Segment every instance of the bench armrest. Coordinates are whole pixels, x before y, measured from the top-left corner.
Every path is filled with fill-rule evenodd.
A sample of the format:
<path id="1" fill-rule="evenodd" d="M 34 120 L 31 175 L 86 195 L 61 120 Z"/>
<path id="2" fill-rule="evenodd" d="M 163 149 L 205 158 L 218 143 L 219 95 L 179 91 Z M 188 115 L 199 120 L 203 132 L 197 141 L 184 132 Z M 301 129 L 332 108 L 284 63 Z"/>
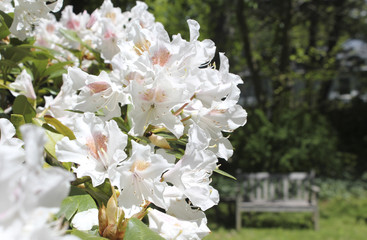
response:
<path id="1" fill-rule="evenodd" d="M 312 185 L 310 188 L 311 191 L 317 193 L 321 192 L 320 191 L 320 187 L 316 186 L 317 185 Z"/>

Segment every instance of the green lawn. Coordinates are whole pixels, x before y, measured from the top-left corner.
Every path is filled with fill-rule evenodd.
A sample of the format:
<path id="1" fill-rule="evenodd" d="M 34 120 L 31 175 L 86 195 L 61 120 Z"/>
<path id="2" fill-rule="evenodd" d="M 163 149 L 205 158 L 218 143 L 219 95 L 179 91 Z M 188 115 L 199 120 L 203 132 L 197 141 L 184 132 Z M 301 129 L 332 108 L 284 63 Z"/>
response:
<path id="1" fill-rule="evenodd" d="M 335 217 L 326 219 L 322 218 L 320 220 L 320 231 L 315 231 L 311 229 L 296 229 L 274 228 L 243 228 L 239 233 L 233 229 L 223 229 L 215 230 L 208 236 L 203 239 L 208 240 L 273 240 L 343 240 L 363 240 L 367 239 L 367 224 L 363 221 L 357 221 L 356 218 L 346 216 L 342 217 Z"/>

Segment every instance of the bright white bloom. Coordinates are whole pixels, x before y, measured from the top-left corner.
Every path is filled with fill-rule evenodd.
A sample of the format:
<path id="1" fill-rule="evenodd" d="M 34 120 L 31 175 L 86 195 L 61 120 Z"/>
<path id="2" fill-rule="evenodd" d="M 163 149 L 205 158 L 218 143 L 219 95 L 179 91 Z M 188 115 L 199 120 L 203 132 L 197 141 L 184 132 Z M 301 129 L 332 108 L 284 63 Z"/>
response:
<path id="1" fill-rule="evenodd" d="M 207 220 L 204 213 L 198 209 L 194 209 L 186 202 L 185 197 L 177 188 L 173 187 L 167 187 L 164 192 L 164 198 L 166 202 L 167 206 L 166 214 L 163 213 L 157 210 L 148 210 L 149 223 L 149 227 L 153 230 L 157 232 L 166 239 L 201 239 L 211 232 L 207 226 Z"/>
<path id="2" fill-rule="evenodd" d="M 66 6 L 64 10 L 62 11 L 62 15 L 60 21 L 67 29 L 77 31 L 75 32 L 80 32 L 86 29 L 87 21 L 88 23 L 89 18 L 88 14 L 85 12 L 77 15 L 73 13 L 73 6 L 69 5 L 70 6 Z"/>
<path id="3" fill-rule="evenodd" d="M 22 74 L 18 75 L 14 82 L 13 82 L 8 86 L 12 89 L 11 92 L 14 95 L 12 96 L 17 96 L 21 94 L 26 96 L 28 98 L 34 100 L 36 99 L 36 94 L 35 94 L 32 82 L 33 78 L 32 80 L 31 74 L 30 76 L 25 69 L 20 73 Z"/>
<path id="4" fill-rule="evenodd" d="M 130 133 L 137 135 L 142 135 L 150 123 L 151 124 L 157 126 L 163 125 L 179 138 L 183 133 L 183 125 L 178 117 L 174 115 L 171 111 L 177 104 L 184 104 L 185 96 L 183 86 L 178 84 L 172 84 L 172 82 L 168 80 L 169 77 L 162 74 L 153 84 L 143 86 L 136 82 L 132 82 L 129 86 L 134 108 L 131 110 L 130 115 L 133 125 Z"/>
<path id="5" fill-rule="evenodd" d="M 0 118 L 0 146 L 13 146 L 17 148 L 21 153 L 22 149 L 23 141 L 14 137 L 16 133 L 15 129 L 12 123 L 8 120 L 4 118 Z"/>
<path id="6" fill-rule="evenodd" d="M 196 73 L 197 77 L 200 81 L 200 83 L 196 82 L 195 84 L 197 89 L 195 95 L 196 99 L 200 100 L 205 107 L 208 108 L 220 104 L 222 108 L 228 108 L 233 106 L 237 104 L 240 95 L 240 91 L 237 85 L 243 83 L 240 77 L 236 75 L 229 73 L 229 66 L 227 57 L 223 53 L 219 53 L 220 59 L 220 67 L 219 71 L 215 69 L 209 67 L 202 69 Z"/>
<path id="7" fill-rule="evenodd" d="M 132 149 L 131 157 L 127 160 L 123 162 L 119 168 L 121 175 L 121 185 L 122 191 L 119 197 L 119 203 L 125 212 L 132 212 L 131 209 L 141 205 L 148 201 L 149 201 L 160 207 L 164 208 L 165 206 L 163 199 L 163 194 L 164 188 L 168 185 L 165 183 L 160 181 L 161 176 L 166 170 L 172 166 L 162 155 L 154 154 L 150 146 L 146 146 L 139 144 L 134 141 L 131 141 Z"/>
<path id="8" fill-rule="evenodd" d="M 73 131 L 76 137 L 76 140 L 69 140 L 66 136 L 56 144 L 56 153 L 59 161 L 64 162 L 73 162 L 78 164 L 78 166 L 73 168 L 74 172 L 77 174 L 78 178 L 85 176 L 90 176 L 94 187 L 102 184 L 108 177 L 114 186 L 120 186 L 120 172 L 117 171 L 117 167 L 126 157 L 124 150 L 127 143 L 127 135 L 122 133 L 114 120 L 105 123 L 100 119 L 96 117 L 91 113 L 85 113 L 82 117 L 75 118 Z"/>
<path id="9" fill-rule="evenodd" d="M 66 230 L 61 221 L 53 222 L 52 216 L 57 213 L 57 208 L 54 209 L 44 208 L 41 207 L 36 209 L 28 215 L 26 220 L 22 221 L 18 219 L 12 222 L 10 226 L 6 228 L 0 225 L 0 238 L 3 239 L 41 240 L 55 239 L 56 240 L 78 240 L 79 238 L 75 236 L 71 235 L 64 235 Z"/>
<path id="10" fill-rule="evenodd" d="M 98 27 L 94 27 L 94 32 L 101 32 L 96 36 L 100 39 L 97 44 L 99 49 L 101 50 L 101 55 L 108 63 L 120 50 L 118 46 L 118 42 L 125 37 L 126 34 L 125 29 L 127 24 L 130 17 L 130 12 L 122 13 L 120 8 L 114 8 L 110 0 L 105 0 L 99 10 L 97 10 L 92 14 L 91 18 L 94 16 L 99 16 L 99 19 L 95 21 Z"/>
<path id="11" fill-rule="evenodd" d="M 51 96 L 45 96 L 45 107 L 38 110 L 46 112 L 44 113 L 52 116 L 56 118 L 64 124 L 72 128 L 73 122 L 73 119 L 80 114 L 67 110 L 73 110 L 77 102 L 77 97 L 76 92 L 73 88 L 73 83 L 71 79 L 70 72 L 66 75 L 65 73 L 63 76 L 63 84 L 58 95 L 54 98 Z"/>
<path id="12" fill-rule="evenodd" d="M 209 150 L 207 150 L 209 145 L 209 136 L 201 129 L 198 126 L 194 125 L 189 129 L 189 141 L 186 147 L 184 156 L 177 162 L 175 166 L 168 171 L 163 176 L 164 180 L 171 183 L 180 190 L 183 194 L 187 196 L 194 206 L 199 207 L 203 210 L 207 210 L 214 205 L 218 204 L 219 200 L 219 196 L 218 191 L 209 185 L 211 181 L 209 177 L 211 176 L 213 170 L 217 167 L 216 163 L 217 159 L 213 152 Z"/>
<path id="13" fill-rule="evenodd" d="M 12 0 L 0 0 L 0 10 L 6 12 L 4 13 L 9 13 L 14 11 L 14 8 L 12 4 Z"/>
<path id="14" fill-rule="evenodd" d="M 90 209 L 86 210 L 88 211 L 79 212 L 74 216 L 71 223 L 72 223 L 73 227 L 79 230 L 91 230 L 93 226 L 98 226 L 99 221 L 98 220 L 98 209 L 94 208 Z"/>
<path id="15" fill-rule="evenodd" d="M 195 104 L 191 105 L 192 109 L 187 109 L 186 113 L 191 115 L 190 121 L 194 122 L 204 130 L 210 137 L 210 146 L 212 146 L 211 150 L 216 153 L 217 156 L 222 158 L 227 159 L 232 156 L 233 152 L 233 148 L 231 144 L 228 139 L 223 136 L 222 131 L 227 132 L 231 132 L 237 128 L 244 125 L 247 120 L 247 113 L 240 105 L 236 105 L 232 107 L 228 108 L 220 108 L 223 107 L 219 104 L 215 105 L 210 108 L 205 108 L 198 100 Z"/>
<path id="16" fill-rule="evenodd" d="M 62 200 L 68 195 L 70 186 L 70 181 L 74 179 L 73 175 L 60 168 L 52 167 L 43 170 L 43 146 L 46 140 L 42 129 L 33 125 L 25 125 L 21 127 L 22 134 L 25 144 L 25 152 L 22 156 L 22 162 L 17 161 L 20 155 L 16 154 L 16 160 L 12 151 L 17 151 L 16 147 L 0 145 L 0 153 L 2 157 L 0 159 L 0 191 L 3 195 L 0 199 L 0 239 L 66 239 L 62 236 L 65 231 L 56 223 L 51 223 L 51 216 L 57 212 Z"/>
<path id="17" fill-rule="evenodd" d="M 155 23 L 155 19 L 153 15 L 147 11 L 148 7 L 146 3 L 139 1 L 137 1 L 135 6 L 131 9 L 131 17 L 138 20 L 140 25 L 144 28 L 151 28 Z"/>
<path id="18" fill-rule="evenodd" d="M 102 71 L 99 76 L 90 75 L 77 68 L 68 68 L 68 77 L 73 84 L 73 89 L 75 92 L 80 91 L 76 100 L 77 104 L 72 109 L 88 112 L 96 112 L 100 110 L 104 113 L 103 119 L 108 120 L 114 117 L 117 117 L 121 115 L 121 112 L 119 104 L 124 105 L 129 102 L 127 96 L 123 91 L 122 86 L 118 85 L 111 81 L 107 73 Z"/>
<path id="19" fill-rule="evenodd" d="M 38 27 L 35 30 L 35 36 L 36 40 L 35 45 L 41 46 L 60 51 L 64 50 L 60 47 L 56 46 L 56 44 L 58 44 L 63 43 L 59 40 L 63 40 L 60 35 L 58 29 L 60 29 L 61 25 L 61 24 L 57 21 L 55 16 L 51 14 L 47 14 L 47 18 L 40 19 Z"/>
<path id="20" fill-rule="evenodd" d="M 14 15 L 14 19 L 12 24 L 10 28 L 11 33 L 21 40 L 22 40 L 33 35 L 33 29 L 38 23 L 41 18 L 46 18 L 48 13 L 51 11 L 58 12 L 62 6 L 63 0 L 47 1 L 49 0 L 15 0 Z"/>
<path id="21" fill-rule="evenodd" d="M 120 52 L 120 49 L 117 44 L 118 44 L 119 36 L 118 36 L 120 32 L 114 25 L 112 25 L 110 21 L 106 22 L 105 20 L 104 23 L 102 33 L 103 38 L 101 39 L 101 43 L 100 47 L 101 51 L 101 56 L 107 61 L 105 62 L 110 62 L 110 61 L 116 54 Z"/>

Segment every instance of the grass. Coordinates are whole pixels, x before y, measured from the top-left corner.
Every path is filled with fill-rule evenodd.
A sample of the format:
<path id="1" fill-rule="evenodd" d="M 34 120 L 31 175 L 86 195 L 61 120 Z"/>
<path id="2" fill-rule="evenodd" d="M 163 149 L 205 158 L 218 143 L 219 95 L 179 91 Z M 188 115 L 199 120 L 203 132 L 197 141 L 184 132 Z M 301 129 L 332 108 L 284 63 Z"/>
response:
<path id="1" fill-rule="evenodd" d="M 207 240 L 279 240 L 363 240 L 367 239 L 367 224 L 363 221 L 358 221 L 352 217 L 342 217 L 338 218 L 320 219 L 320 231 L 315 231 L 312 229 L 296 229 L 274 228 L 243 228 L 238 232 L 233 229 L 224 229 L 222 228 L 214 231 L 204 239 Z"/>
<path id="2" fill-rule="evenodd" d="M 367 239 L 367 198 L 351 198 L 347 199 L 335 198 L 328 201 L 324 201 L 319 204 L 320 212 L 319 231 L 314 231 L 311 219 L 312 214 L 306 213 L 258 213 L 250 215 L 243 214 L 243 223 L 245 225 L 238 233 L 234 228 L 234 216 L 230 214 L 227 219 L 223 218 L 213 224 L 213 216 L 218 216 L 218 213 L 227 211 L 227 206 L 223 205 L 216 211 L 209 212 L 209 222 L 212 222 L 209 226 L 213 231 L 204 240 L 291 240 L 363 240 Z M 220 227 L 220 222 L 227 227 Z M 221 213 L 219 216 L 225 215 Z"/>

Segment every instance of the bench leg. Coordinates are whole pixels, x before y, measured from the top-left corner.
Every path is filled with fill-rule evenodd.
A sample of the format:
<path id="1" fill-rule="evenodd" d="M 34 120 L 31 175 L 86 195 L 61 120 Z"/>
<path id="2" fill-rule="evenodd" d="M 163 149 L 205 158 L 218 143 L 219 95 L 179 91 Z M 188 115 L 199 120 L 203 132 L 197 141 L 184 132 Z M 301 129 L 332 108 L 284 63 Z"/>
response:
<path id="1" fill-rule="evenodd" d="M 241 218 L 241 211 L 238 210 L 240 209 L 236 209 L 236 229 L 237 231 L 241 230 L 242 219 Z"/>
<path id="2" fill-rule="evenodd" d="M 316 208 L 313 213 L 313 220 L 314 226 L 314 230 L 317 231 L 319 230 L 319 211 L 317 207 Z"/>

